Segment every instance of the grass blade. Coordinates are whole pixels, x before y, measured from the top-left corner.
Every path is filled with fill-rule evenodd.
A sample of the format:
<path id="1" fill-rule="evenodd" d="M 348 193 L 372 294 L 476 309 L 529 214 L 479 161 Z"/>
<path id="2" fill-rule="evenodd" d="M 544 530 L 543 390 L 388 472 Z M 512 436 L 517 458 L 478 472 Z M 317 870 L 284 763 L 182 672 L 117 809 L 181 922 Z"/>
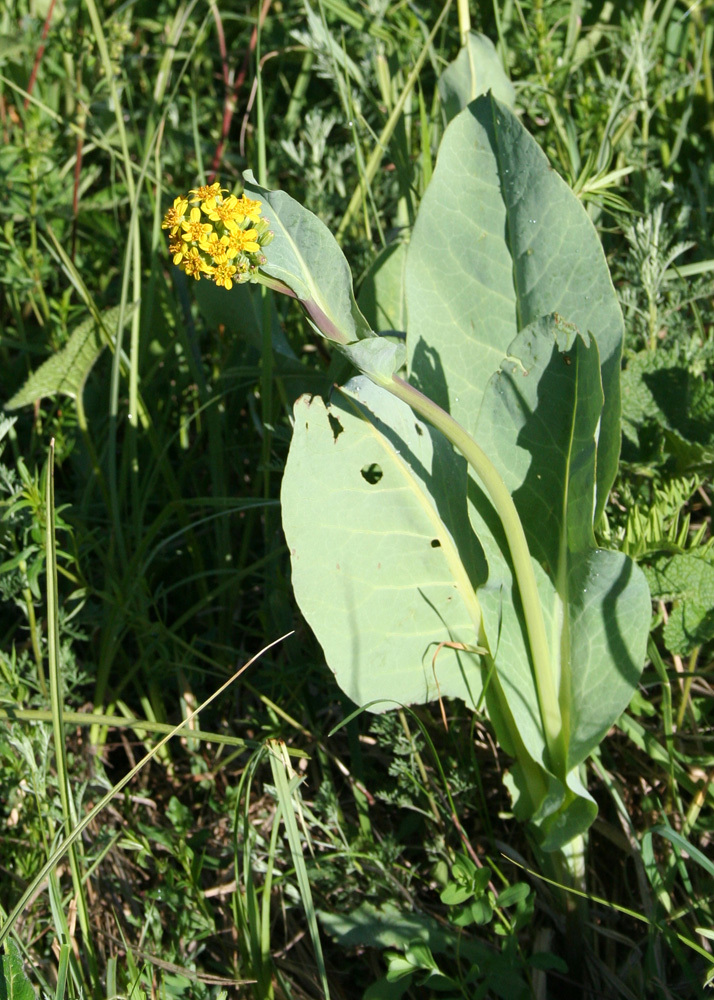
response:
<path id="1" fill-rule="evenodd" d="M 293 793 L 297 790 L 300 780 L 290 766 L 284 742 L 277 740 L 268 740 L 271 767 L 296 875 L 315 955 L 318 974 L 325 998 L 329 1000 L 330 995 L 316 914 L 315 910 L 296 817 L 296 811 L 300 812 L 293 799 Z"/>

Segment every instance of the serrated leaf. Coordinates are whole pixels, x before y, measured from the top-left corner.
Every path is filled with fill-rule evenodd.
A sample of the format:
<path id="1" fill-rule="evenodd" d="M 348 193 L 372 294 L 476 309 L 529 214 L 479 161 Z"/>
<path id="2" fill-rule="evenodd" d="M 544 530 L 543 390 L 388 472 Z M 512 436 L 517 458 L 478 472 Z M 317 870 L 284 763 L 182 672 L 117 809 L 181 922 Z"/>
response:
<path id="1" fill-rule="evenodd" d="M 13 939 L 7 939 L 5 955 L 0 959 L 0 1000 L 35 1000 L 35 991 L 31 982 L 24 971 L 22 958 L 19 950 Z"/>
<path id="2" fill-rule="evenodd" d="M 714 638 L 714 567 L 708 558 L 688 553 L 663 553 L 644 568 L 654 599 L 673 603 L 663 633 L 665 644 L 671 653 L 683 656 L 689 655 L 695 647 Z"/>
<path id="3" fill-rule="evenodd" d="M 27 380 L 20 390 L 5 404 L 5 409 L 10 410 L 35 403 L 39 399 L 60 394 L 75 398 L 81 393 L 87 378 L 105 344 L 93 317 L 90 316 L 76 327 L 63 348 L 44 362 Z M 103 314 L 102 321 L 106 329 L 113 332 L 119 320 L 120 307 L 114 307 Z M 132 307 L 125 310 L 124 321 L 128 322 L 133 311 Z"/>
<path id="4" fill-rule="evenodd" d="M 483 560 L 468 524 L 465 500 L 466 464 L 437 432 L 417 419 L 408 406 L 364 378 L 354 379 L 326 408 L 321 398 L 303 398 L 296 403 L 294 433 L 282 486 L 283 523 L 292 561 L 293 585 L 300 608 L 316 634 L 342 689 L 360 706 L 385 698 L 372 709 L 378 711 L 444 696 L 457 696 L 475 706 L 481 693 L 481 660 L 475 653 L 438 646 L 445 641 L 473 647 L 477 642 L 480 614 L 472 586 L 485 576 Z"/>
<path id="5" fill-rule="evenodd" d="M 623 395 L 622 416 L 623 435 L 636 446 L 640 445 L 640 432 L 645 425 L 657 419 L 659 415 L 657 406 L 642 376 L 672 364 L 665 351 L 643 351 L 628 358 L 626 366 L 622 373 L 621 382 Z"/>
<path id="6" fill-rule="evenodd" d="M 623 427 L 626 437 L 637 447 L 639 460 L 652 459 L 662 448 L 675 457 L 679 468 L 686 469 L 714 461 L 714 387 L 706 380 L 695 375 L 680 363 L 676 357 L 664 350 L 642 352 L 630 358 L 622 376 L 623 396 Z"/>
<path id="7" fill-rule="evenodd" d="M 470 32 L 466 43 L 459 52 L 456 58 L 441 75 L 438 86 L 447 121 L 451 121 L 455 116 L 473 100 L 489 91 L 509 108 L 515 105 L 515 90 L 504 69 L 495 47 L 488 37 L 480 33 Z"/>
<path id="8" fill-rule="evenodd" d="M 4 441 L 3 440 L 17 421 L 17 417 L 7 417 L 0 414 L 0 442 Z M 0 447 L 0 454 L 2 450 Z"/>

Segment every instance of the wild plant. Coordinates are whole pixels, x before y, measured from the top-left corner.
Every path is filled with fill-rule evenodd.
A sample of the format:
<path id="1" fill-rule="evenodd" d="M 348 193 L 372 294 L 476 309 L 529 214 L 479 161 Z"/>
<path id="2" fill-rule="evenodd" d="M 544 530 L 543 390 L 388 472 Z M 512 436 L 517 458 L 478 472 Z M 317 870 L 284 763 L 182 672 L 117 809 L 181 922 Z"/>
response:
<path id="1" fill-rule="evenodd" d="M 650 619 L 649 596 L 642 573 L 626 555 L 596 547 L 593 530 L 616 472 L 620 434 L 619 372 L 623 321 L 594 229 L 581 206 L 556 175 L 508 107 L 485 95 L 456 116 L 444 136 L 436 169 L 405 253 L 407 332 L 373 332 L 354 301 L 348 267 L 331 234 L 317 218 L 284 193 L 265 190 L 246 173 L 246 197 L 195 192 L 203 215 L 216 219 L 223 213 L 240 240 L 257 237 L 246 206 L 265 205 L 272 234 L 254 265 L 231 245 L 231 233 L 216 234 L 186 199 L 177 198 L 165 221 L 191 249 L 176 255 L 187 272 L 225 284 L 227 274 L 269 285 L 298 299 L 312 326 L 363 373 L 338 390 L 328 405 L 304 396 L 295 406 L 293 436 L 282 488 L 283 523 L 291 553 L 295 594 L 340 684 L 356 703 L 378 709 L 458 695 L 476 710 L 486 706 L 502 746 L 516 759 L 508 779 L 517 814 L 531 823 L 542 851 L 560 851 L 586 831 L 597 811 L 583 781 L 581 765 L 626 706 L 642 669 Z"/>

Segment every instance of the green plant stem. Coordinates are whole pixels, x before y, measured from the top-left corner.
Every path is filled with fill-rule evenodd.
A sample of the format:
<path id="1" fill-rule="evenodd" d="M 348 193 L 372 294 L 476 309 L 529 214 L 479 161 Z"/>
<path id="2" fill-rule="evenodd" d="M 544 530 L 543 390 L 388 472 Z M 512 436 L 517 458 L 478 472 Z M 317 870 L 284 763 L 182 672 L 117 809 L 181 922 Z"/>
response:
<path id="1" fill-rule="evenodd" d="M 397 714 L 405 735 L 411 747 L 414 760 L 417 766 L 422 783 L 424 792 L 427 798 L 432 816 L 438 825 L 442 824 L 441 816 L 433 794 L 431 788 L 429 778 L 423 761 L 409 727 L 405 712 L 400 708 Z"/>
<path id="2" fill-rule="evenodd" d="M 692 652 L 689 659 L 687 667 L 687 674 L 683 682 L 681 699 L 676 718 L 676 728 L 678 732 L 680 731 L 684 720 L 684 717 L 689 700 L 690 691 L 694 679 L 697 663 L 701 648 L 701 646 L 697 646 Z"/>
<path id="3" fill-rule="evenodd" d="M 563 775 L 565 770 L 565 756 L 562 721 L 541 604 L 526 538 L 516 507 L 503 480 L 493 464 L 480 447 L 459 423 L 435 403 L 399 376 L 394 375 L 391 380 L 378 383 L 402 400 L 444 434 L 451 443 L 462 453 L 485 487 L 500 518 L 508 543 L 520 595 L 528 636 L 542 723 L 552 769 L 557 775 Z"/>
<path id="4" fill-rule="evenodd" d="M 306 96 L 307 90 L 312 74 L 312 68 L 316 57 L 313 52 L 307 51 L 304 56 L 298 76 L 293 86 L 289 104 L 284 120 L 284 124 L 287 130 L 296 128 L 299 123 Z"/>
<path id="5" fill-rule="evenodd" d="M 22 589 L 22 594 L 25 604 L 31 643 L 36 665 L 39 689 L 44 698 L 48 698 L 48 691 L 44 673 L 43 661 L 32 593 L 28 586 L 27 587 Z M 23 559 L 18 566 L 26 579 L 27 573 L 27 565 Z"/>
<path id="6" fill-rule="evenodd" d="M 35 291 L 39 297 L 42 309 L 42 315 L 36 311 L 37 318 L 41 326 L 50 318 L 50 310 L 44 290 L 40 273 L 40 259 L 37 236 L 38 202 L 37 198 L 38 182 L 35 160 L 31 157 L 29 170 L 30 182 L 30 196 L 31 200 L 30 211 L 30 233 L 32 268 L 32 274 L 35 284 Z"/>
<path id="7" fill-rule="evenodd" d="M 458 422 L 434 402 L 399 376 L 394 375 L 389 379 L 381 379 L 365 370 L 365 375 L 403 401 L 440 431 L 464 456 L 486 488 L 503 526 L 513 563 L 527 630 L 543 729 L 551 767 L 556 775 L 565 776 L 566 758 L 561 711 L 555 683 L 542 608 L 525 533 L 513 500 L 502 478 L 486 454 Z M 300 299 L 301 304 L 323 335 L 334 343 L 345 344 L 348 338 L 313 304 Z M 297 297 L 283 282 L 260 274 L 256 277 L 263 285 Z"/>
<path id="8" fill-rule="evenodd" d="M 110 715 L 100 713 L 63 711 L 62 716 L 64 724 L 76 726 L 104 726 L 116 729 L 129 729 L 150 734 L 159 734 L 174 733 L 175 727 L 171 724 L 130 717 Z M 31 723 L 53 721 L 53 716 L 51 710 L 6 708 L 0 708 L 0 720 L 21 721 Z M 251 749 L 259 745 L 257 741 L 247 740 L 210 731 L 191 729 L 191 737 L 222 745 Z M 290 753 L 297 757 L 306 756 L 303 752 L 290 749 Z"/>
<path id="9" fill-rule="evenodd" d="M 54 438 L 50 443 L 46 484 L 46 551 L 47 593 L 47 629 L 48 668 L 57 778 L 65 830 L 70 834 L 76 825 L 75 807 L 70 794 L 68 762 L 66 754 L 63 711 L 63 689 L 60 656 L 59 612 L 55 527 L 54 473 Z M 78 918 L 82 930 L 92 983 L 98 983 L 98 966 L 90 928 L 89 915 L 84 888 L 85 877 L 80 864 L 81 845 L 73 844 L 69 848 L 69 860 Z"/>
<path id="10" fill-rule="evenodd" d="M 254 276 L 254 282 L 281 294 L 287 295 L 288 297 L 297 298 L 297 295 L 289 286 L 279 279 L 273 278 L 262 272 L 257 272 Z"/>
<path id="11" fill-rule="evenodd" d="M 468 0 L 457 0 L 457 6 L 459 26 L 460 43 L 462 47 L 466 46 L 471 28 L 471 21 L 470 17 L 469 4 Z"/>
<path id="12" fill-rule="evenodd" d="M 272 331 L 271 302 L 264 287 L 260 289 L 262 345 L 260 369 L 260 395 L 262 428 L 261 457 L 264 499 L 270 498 L 271 482 L 271 465 L 273 414 L 273 375 L 274 363 L 272 339 Z M 263 96 L 262 69 L 261 29 L 263 17 L 260 10 L 256 22 L 257 33 L 256 38 L 256 115 L 256 134 L 258 150 L 258 175 L 260 184 L 265 188 L 268 182 L 265 116 Z M 268 545 L 272 534 L 272 520 L 266 510 L 264 522 L 265 541 Z"/>

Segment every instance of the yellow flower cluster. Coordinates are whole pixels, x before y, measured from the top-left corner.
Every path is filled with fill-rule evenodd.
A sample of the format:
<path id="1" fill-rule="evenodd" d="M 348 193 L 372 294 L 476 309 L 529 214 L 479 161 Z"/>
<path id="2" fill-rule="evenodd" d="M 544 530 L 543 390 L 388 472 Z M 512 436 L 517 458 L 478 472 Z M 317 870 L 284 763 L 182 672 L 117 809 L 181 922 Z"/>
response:
<path id="1" fill-rule="evenodd" d="M 262 202 L 229 193 L 216 182 L 190 191 L 188 197 L 178 196 L 168 210 L 161 227 L 169 230 L 170 239 L 169 248 L 174 263 L 198 281 L 202 275 L 210 278 L 218 285 L 230 289 L 234 280 L 239 283 L 251 280 L 260 265 L 267 262 L 261 251 L 274 239 L 267 219 L 261 218 Z"/>

